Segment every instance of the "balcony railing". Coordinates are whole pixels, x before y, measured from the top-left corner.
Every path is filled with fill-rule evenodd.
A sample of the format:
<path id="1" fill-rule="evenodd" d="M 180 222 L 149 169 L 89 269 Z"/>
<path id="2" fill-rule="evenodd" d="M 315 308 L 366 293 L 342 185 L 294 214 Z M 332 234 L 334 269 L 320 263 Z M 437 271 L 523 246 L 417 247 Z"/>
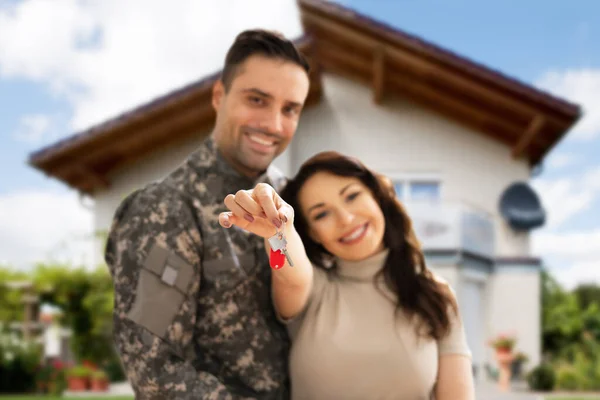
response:
<path id="1" fill-rule="evenodd" d="M 430 202 L 408 202 L 404 204 L 412 220 L 417 237 L 421 243 L 423 250 L 433 250 L 466 251 L 484 257 L 494 257 L 495 251 L 495 236 L 494 223 L 490 214 L 462 203 Z"/>

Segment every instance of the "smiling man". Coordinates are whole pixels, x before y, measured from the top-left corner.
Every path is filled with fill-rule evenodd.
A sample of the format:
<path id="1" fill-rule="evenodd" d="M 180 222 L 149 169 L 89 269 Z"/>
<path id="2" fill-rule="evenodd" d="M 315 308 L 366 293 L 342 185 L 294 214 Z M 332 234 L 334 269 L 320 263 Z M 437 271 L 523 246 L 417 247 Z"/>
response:
<path id="1" fill-rule="evenodd" d="M 280 189 L 285 179 L 270 163 L 287 148 L 295 133 L 301 112 L 309 91 L 309 68 L 307 62 L 291 42 L 277 34 L 261 30 L 244 31 L 238 36 L 227 54 L 221 78 L 214 85 L 212 103 L 216 111 L 214 131 L 185 162 L 162 181 L 149 184 L 128 196 L 116 211 L 106 247 L 105 258 L 113 277 L 115 292 L 114 317 L 114 338 L 129 380 L 138 399 L 288 399 L 289 385 L 287 373 L 288 339 L 285 329 L 277 320 L 272 305 L 270 291 L 270 271 L 262 238 L 237 230 L 224 230 L 218 223 L 218 214 L 226 210 L 222 201 L 227 194 L 254 187 L 261 181 Z"/>

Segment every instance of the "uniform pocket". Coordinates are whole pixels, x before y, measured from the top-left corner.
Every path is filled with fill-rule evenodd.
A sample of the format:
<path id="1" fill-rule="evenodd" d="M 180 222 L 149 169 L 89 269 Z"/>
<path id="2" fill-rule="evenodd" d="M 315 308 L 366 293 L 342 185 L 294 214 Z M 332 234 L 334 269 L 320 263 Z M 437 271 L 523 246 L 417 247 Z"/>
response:
<path id="1" fill-rule="evenodd" d="M 173 321 L 185 299 L 194 275 L 194 270 L 193 266 L 177 255 L 167 249 L 155 244 L 150 251 L 139 272 L 135 300 L 131 309 L 127 315 L 132 321 L 142 326 L 161 338 L 165 338 L 168 328 Z"/>

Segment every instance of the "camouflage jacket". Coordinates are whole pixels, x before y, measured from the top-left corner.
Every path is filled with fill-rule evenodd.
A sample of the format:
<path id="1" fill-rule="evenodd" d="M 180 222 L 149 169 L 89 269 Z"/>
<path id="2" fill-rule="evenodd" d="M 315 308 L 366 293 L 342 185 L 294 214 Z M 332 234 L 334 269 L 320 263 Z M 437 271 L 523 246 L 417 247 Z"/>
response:
<path id="1" fill-rule="evenodd" d="M 237 228 L 223 229 L 218 222 L 219 213 L 226 210 L 223 201 L 227 194 L 254 187 L 259 181 L 268 183 L 278 189 L 285 180 L 272 166 L 259 180 L 252 181 L 235 172 L 217 152 L 213 139 L 209 137 L 181 166 L 161 181 L 152 183 L 126 197 L 116 210 L 105 251 L 105 259 L 113 277 L 115 293 L 114 310 L 114 339 L 129 380 L 138 399 L 287 399 L 289 391 L 287 364 L 289 342 L 285 329 L 276 319 L 270 296 L 270 270 L 262 239 Z"/>

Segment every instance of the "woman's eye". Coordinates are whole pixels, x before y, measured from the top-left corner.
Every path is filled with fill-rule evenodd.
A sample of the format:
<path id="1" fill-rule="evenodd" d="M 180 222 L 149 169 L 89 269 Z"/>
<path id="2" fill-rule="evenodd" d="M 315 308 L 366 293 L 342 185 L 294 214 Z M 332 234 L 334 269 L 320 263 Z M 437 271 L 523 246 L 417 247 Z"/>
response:
<path id="1" fill-rule="evenodd" d="M 358 197 L 360 194 L 360 192 L 357 192 L 350 194 L 347 198 L 348 201 L 351 201 Z"/>
<path id="2" fill-rule="evenodd" d="M 314 220 L 318 220 L 321 219 L 326 216 L 327 212 L 322 212 L 315 215 Z"/>

